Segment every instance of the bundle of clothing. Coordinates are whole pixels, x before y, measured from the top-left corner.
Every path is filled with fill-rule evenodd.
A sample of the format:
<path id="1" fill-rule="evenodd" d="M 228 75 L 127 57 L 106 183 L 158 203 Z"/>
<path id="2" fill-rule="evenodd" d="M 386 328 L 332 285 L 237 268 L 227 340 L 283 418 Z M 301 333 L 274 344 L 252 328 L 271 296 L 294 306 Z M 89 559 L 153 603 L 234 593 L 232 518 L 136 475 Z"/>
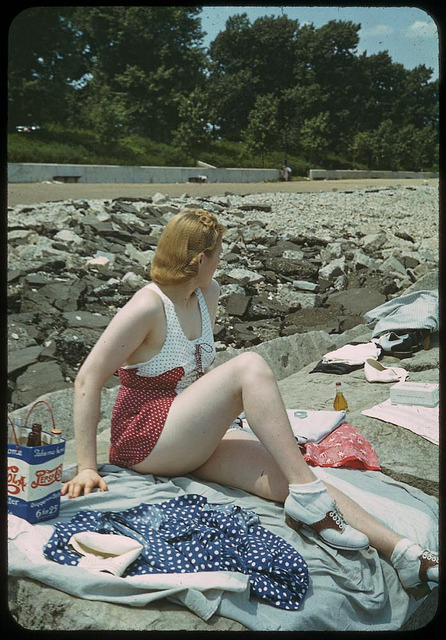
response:
<path id="1" fill-rule="evenodd" d="M 53 534 L 44 548 L 44 557 L 59 563 L 112 573 L 118 556 L 123 578 L 148 574 L 177 574 L 220 571 L 239 572 L 248 575 L 252 593 L 277 607 L 295 611 L 302 603 L 309 585 L 308 567 L 302 556 L 288 542 L 259 525 L 259 515 L 235 505 L 209 504 L 204 495 L 186 494 L 174 499 L 151 505 L 144 503 L 123 511 L 81 511 L 69 522 L 55 523 Z M 114 539 L 123 536 L 119 546 Z M 80 534 L 90 532 L 88 537 Z"/>
<path id="2" fill-rule="evenodd" d="M 417 351 L 429 348 L 430 334 L 438 330 L 439 326 L 439 308 L 438 291 L 422 290 L 409 293 L 389 301 L 364 314 L 365 324 L 373 329 L 372 334 L 372 339 L 367 343 L 352 342 L 340 348 L 325 354 L 310 373 L 321 372 L 341 375 L 346 374 L 361 368 L 367 361 L 379 359 L 383 352 L 399 358 L 411 357 Z"/>
<path id="3" fill-rule="evenodd" d="M 287 409 L 287 413 L 293 432 L 300 447 L 305 461 L 311 466 L 339 468 L 340 467 L 371 470 L 381 470 L 377 454 L 370 442 L 346 420 L 346 411 L 314 411 L 298 409 Z M 243 413 L 240 420 L 243 428 L 255 436 Z"/>

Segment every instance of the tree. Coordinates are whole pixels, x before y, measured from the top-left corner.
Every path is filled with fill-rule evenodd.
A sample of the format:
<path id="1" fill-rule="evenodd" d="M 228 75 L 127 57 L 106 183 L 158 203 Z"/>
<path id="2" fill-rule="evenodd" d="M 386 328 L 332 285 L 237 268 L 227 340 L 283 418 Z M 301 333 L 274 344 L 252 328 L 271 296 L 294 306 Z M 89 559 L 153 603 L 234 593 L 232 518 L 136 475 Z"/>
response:
<path id="1" fill-rule="evenodd" d="M 105 82 L 94 83 L 90 90 L 90 95 L 87 101 L 87 109 L 88 119 L 87 124 L 94 130 L 97 135 L 99 142 L 106 148 L 112 149 L 114 145 L 125 132 L 126 112 L 124 96 L 113 92 Z"/>
<path id="2" fill-rule="evenodd" d="M 305 120 L 300 130 L 300 135 L 299 139 L 302 150 L 306 157 L 312 162 L 316 164 L 322 163 L 325 154 L 329 146 L 330 132 L 329 117 L 329 113 L 326 112 L 309 119 Z"/>
<path id="3" fill-rule="evenodd" d="M 198 158 L 199 152 L 208 146 L 212 139 L 210 130 L 209 115 L 209 107 L 207 97 L 203 92 L 197 90 L 192 92 L 189 96 L 182 96 L 179 100 L 178 111 L 180 119 L 180 125 L 174 133 L 173 142 L 179 149 L 192 156 L 195 162 Z"/>
<path id="4" fill-rule="evenodd" d="M 279 129 L 278 112 L 279 100 L 272 94 L 258 96 L 254 108 L 250 111 L 248 125 L 242 135 L 245 149 L 249 153 L 261 156 L 262 162 L 262 166 L 264 166 L 265 155 L 274 148 L 277 148 L 279 143 Z"/>
<path id="5" fill-rule="evenodd" d="M 24 10 L 16 16 L 10 26 L 8 48 L 8 79 L 9 125 L 12 129 L 18 124 L 28 124 L 32 122 L 41 124 L 50 121 L 63 121 L 67 116 L 67 100 L 74 91 L 74 83 L 81 79 L 86 70 L 86 62 L 80 42 L 79 33 L 73 29 L 71 21 L 73 8 L 62 8 L 37 7 Z"/>
<path id="6" fill-rule="evenodd" d="M 89 71 L 93 78 L 101 79 L 114 94 L 123 96 L 127 118 L 125 125 L 128 132 L 134 132 L 158 141 L 169 141 L 173 132 L 179 126 L 178 99 L 204 83 L 205 57 L 201 46 L 202 34 L 199 16 L 200 7 L 164 6 L 151 7 L 137 6 L 120 6 L 94 7 L 76 7 L 73 14 L 73 22 L 82 35 L 84 49 L 88 50 L 90 63 Z"/>
<path id="7" fill-rule="evenodd" d="M 299 49 L 297 45 L 299 26 L 298 21 L 282 16 L 278 18 L 267 16 L 255 20 L 252 24 L 245 13 L 228 18 L 224 31 L 220 32 L 209 48 L 210 70 L 208 81 L 213 102 L 219 109 L 219 125 L 222 135 L 229 139 L 239 141 L 242 132 L 248 125 L 249 116 L 258 96 L 273 92 L 280 94 L 293 87 L 297 79 L 295 71 L 298 67 Z"/>
<path id="8" fill-rule="evenodd" d="M 426 127 L 422 129 L 418 129 L 412 124 L 401 127 L 398 122 L 396 126 L 390 119 L 386 119 L 374 130 L 358 133 L 355 138 L 356 158 L 361 162 L 373 169 L 390 170 L 407 170 L 416 171 L 434 168 L 438 163 L 438 134 L 432 127 Z"/>

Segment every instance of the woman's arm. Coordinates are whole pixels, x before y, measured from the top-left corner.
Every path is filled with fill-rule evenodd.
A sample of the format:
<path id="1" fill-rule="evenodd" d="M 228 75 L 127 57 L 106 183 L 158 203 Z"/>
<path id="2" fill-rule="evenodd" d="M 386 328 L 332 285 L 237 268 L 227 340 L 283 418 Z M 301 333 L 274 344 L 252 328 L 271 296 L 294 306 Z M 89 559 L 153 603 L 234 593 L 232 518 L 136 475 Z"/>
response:
<path id="1" fill-rule="evenodd" d="M 68 492 L 70 497 L 78 497 L 83 491 L 86 495 L 95 486 L 99 486 L 102 491 L 106 489 L 105 483 L 97 473 L 96 433 L 100 415 L 101 391 L 105 383 L 144 341 L 150 338 L 151 329 L 159 316 L 160 305 L 159 296 L 150 290 L 142 289 L 121 309 L 111 321 L 81 367 L 76 377 L 74 388 L 74 426 L 78 467 L 78 475 L 62 487 L 62 496 Z"/>

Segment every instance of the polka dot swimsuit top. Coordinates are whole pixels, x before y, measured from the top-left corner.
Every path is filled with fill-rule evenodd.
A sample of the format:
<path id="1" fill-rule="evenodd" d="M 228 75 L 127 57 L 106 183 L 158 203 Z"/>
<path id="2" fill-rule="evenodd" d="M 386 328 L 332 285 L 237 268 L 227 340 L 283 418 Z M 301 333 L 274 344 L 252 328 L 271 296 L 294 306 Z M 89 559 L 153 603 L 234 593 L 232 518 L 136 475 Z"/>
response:
<path id="1" fill-rule="evenodd" d="M 215 358 L 215 348 L 211 321 L 206 302 L 200 289 L 195 290 L 199 304 L 201 319 L 201 334 L 199 338 L 190 341 L 184 333 L 176 313 L 173 302 L 161 290 L 155 283 L 147 285 L 158 294 L 163 301 L 166 319 L 166 338 L 161 351 L 148 361 L 124 366 L 120 369 L 129 370 L 136 369 L 136 375 L 143 377 L 154 377 L 159 376 L 179 367 L 184 368 L 184 374 L 177 384 L 176 391 L 178 393 L 186 388 L 199 377 L 203 374 L 207 367 L 211 365 Z"/>

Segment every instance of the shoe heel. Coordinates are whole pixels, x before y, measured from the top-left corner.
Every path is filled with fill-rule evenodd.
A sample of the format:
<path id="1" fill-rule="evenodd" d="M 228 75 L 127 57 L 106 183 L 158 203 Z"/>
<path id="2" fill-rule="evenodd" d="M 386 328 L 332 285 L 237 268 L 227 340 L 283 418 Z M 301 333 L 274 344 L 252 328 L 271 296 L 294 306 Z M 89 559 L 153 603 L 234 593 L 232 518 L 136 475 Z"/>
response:
<path id="1" fill-rule="evenodd" d="M 424 582 L 423 582 L 418 585 L 414 587 L 410 588 L 407 588 L 406 591 L 416 599 L 414 600 L 419 600 L 423 598 L 428 595 L 431 591 L 431 590 L 428 584 Z"/>
<path id="2" fill-rule="evenodd" d="M 285 514 L 285 523 L 291 528 L 296 531 L 299 531 L 301 528 L 303 523 L 294 519 L 286 513 Z"/>

